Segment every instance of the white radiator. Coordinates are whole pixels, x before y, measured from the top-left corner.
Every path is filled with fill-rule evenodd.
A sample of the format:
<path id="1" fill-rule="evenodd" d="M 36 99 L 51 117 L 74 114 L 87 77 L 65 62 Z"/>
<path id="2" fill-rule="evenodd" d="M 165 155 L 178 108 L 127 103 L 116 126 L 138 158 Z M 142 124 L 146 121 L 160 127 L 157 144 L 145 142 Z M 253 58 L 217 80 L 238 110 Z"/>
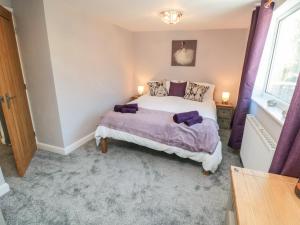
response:
<path id="1" fill-rule="evenodd" d="M 265 172 L 268 172 L 275 152 L 276 144 L 274 140 L 261 124 L 255 117 L 254 115 L 248 114 L 247 116 L 245 128 L 242 143 L 240 155 L 241 155 L 241 159 L 245 168 L 257 170 Z"/>

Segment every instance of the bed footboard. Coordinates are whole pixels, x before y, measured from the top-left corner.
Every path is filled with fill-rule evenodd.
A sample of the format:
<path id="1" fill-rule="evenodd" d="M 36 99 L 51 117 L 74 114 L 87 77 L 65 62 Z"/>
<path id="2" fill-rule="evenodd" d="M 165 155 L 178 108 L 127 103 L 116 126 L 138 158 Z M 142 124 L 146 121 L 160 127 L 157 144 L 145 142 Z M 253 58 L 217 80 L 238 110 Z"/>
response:
<path id="1" fill-rule="evenodd" d="M 107 138 L 101 138 L 100 143 L 100 149 L 102 153 L 107 153 L 108 147 L 108 143 Z"/>

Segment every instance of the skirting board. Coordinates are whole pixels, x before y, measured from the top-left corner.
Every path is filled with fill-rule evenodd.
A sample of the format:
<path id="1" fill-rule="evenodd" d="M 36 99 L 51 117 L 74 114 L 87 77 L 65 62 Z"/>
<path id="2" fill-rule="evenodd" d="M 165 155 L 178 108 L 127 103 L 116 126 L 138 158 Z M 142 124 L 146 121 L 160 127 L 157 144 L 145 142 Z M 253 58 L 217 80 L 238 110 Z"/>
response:
<path id="1" fill-rule="evenodd" d="M 63 147 L 55 146 L 39 142 L 37 142 L 37 145 L 38 149 L 44 150 L 52 152 L 63 155 L 67 155 L 69 154 L 81 146 L 94 138 L 94 132 L 93 132 L 88 135 L 82 138 L 68 146 L 64 148 Z"/>
<path id="2" fill-rule="evenodd" d="M 3 183 L 5 184 L 0 185 L 0 197 L 7 193 L 7 191 L 8 193 L 10 189 L 8 184 L 7 183 Z"/>

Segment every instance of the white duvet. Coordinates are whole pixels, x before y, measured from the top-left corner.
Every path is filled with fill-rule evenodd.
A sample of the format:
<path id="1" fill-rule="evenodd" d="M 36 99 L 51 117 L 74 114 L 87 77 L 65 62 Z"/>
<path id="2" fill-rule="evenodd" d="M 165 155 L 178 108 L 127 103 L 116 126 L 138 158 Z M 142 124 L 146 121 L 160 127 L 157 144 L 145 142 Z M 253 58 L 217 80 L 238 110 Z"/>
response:
<path id="1" fill-rule="evenodd" d="M 171 154 L 175 154 L 183 158 L 189 158 L 195 161 L 202 163 L 204 170 L 214 172 L 218 167 L 222 159 L 222 147 L 221 142 L 219 142 L 214 153 L 210 154 L 203 152 L 192 152 L 176 147 L 163 144 L 144 138 L 124 132 L 107 128 L 99 125 L 95 133 L 95 137 L 98 145 L 101 138 L 111 138 L 125 141 L 134 143 L 156 150 L 165 152 Z M 165 111 L 174 113 L 178 113 L 190 111 L 197 110 L 201 116 L 212 119 L 216 121 L 217 120 L 216 113 L 216 107 L 215 102 L 210 100 L 203 102 L 192 101 L 184 99 L 180 97 L 169 96 L 163 97 L 159 97 L 153 96 L 145 95 L 131 102 L 132 103 L 138 103 L 139 107 L 148 109 Z"/>
<path id="2" fill-rule="evenodd" d="M 134 103 L 138 103 L 139 107 L 148 109 L 165 111 L 175 113 L 180 113 L 184 112 L 197 110 L 201 116 L 208 118 L 210 118 L 216 121 L 217 120 L 216 113 L 216 106 L 214 101 L 210 101 L 200 102 L 188 100 L 185 99 L 180 97 L 171 96 L 159 97 L 147 95 L 145 95 L 131 102 Z"/>

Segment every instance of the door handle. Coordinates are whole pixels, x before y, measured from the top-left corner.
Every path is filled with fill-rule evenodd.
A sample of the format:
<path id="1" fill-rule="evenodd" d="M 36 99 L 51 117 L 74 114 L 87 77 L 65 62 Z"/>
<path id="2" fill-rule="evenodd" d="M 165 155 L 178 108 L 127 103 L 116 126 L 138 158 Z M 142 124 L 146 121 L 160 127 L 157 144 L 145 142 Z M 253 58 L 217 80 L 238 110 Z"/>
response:
<path id="1" fill-rule="evenodd" d="M 10 109 L 11 105 L 11 100 L 17 97 L 15 96 L 9 96 L 7 93 L 5 96 L 8 109 Z"/>

